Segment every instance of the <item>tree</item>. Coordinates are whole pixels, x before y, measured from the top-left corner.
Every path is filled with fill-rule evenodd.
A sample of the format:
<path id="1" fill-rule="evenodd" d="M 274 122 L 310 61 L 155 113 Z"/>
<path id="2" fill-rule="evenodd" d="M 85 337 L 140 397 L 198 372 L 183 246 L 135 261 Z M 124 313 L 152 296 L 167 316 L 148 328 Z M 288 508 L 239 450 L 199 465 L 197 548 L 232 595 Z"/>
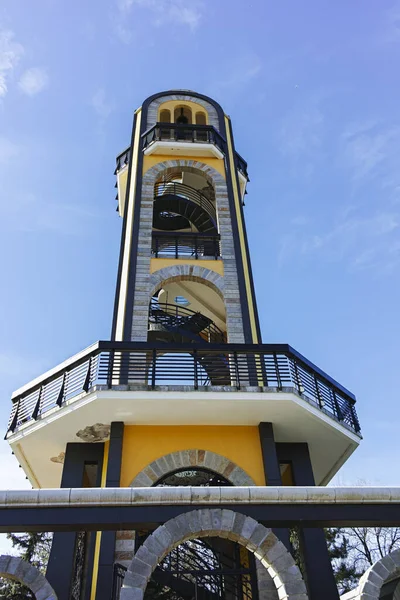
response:
<path id="1" fill-rule="evenodd" d="M 6 536 L 11 540 L 13 547 L 18 549 L 18 554 L 21 558 L 34 566 L 44 573 L 47 565 L 51 545 L 52 535 L 47 533 L 33 533 L 15 534 L 11 533 Z M 30 590 L 17 582 L 6 579 L 0 579 L 0 597 L 9 600 L 26 600 L 35 598 Z"/>
<path id="2" fill-rule="evenodd" d="M 352 589 L 357 585 L 361 575 L 378 560 L 396 549 L 400 548 L 400 528 L 376 527 L 364 527 L 358 528 L 327 529 L 326 534 L 328 547 L 339 591 L 343 593 Z"/>

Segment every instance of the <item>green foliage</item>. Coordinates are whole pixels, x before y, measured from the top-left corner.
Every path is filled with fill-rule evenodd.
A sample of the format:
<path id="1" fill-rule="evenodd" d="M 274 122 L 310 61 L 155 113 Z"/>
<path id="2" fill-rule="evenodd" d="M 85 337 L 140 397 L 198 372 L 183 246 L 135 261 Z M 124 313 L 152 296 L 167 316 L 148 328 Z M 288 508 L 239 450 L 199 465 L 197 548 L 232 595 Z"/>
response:
<path id="1" fill-rule="evenodd" d="M 35 533 L 13 534 L 11 533 L 6 536 L 11 540 L 14 549 L 15 547 L 18 551 L 18 556 L 36 567 L 44 573 L 47 565 L 51 544 L 52 534 L 44 533 Z M 9 579 L 0 579 L 0 598 L 10 600 L 30 600 L 36 598 L 29 589 L 16 582 Z"/>

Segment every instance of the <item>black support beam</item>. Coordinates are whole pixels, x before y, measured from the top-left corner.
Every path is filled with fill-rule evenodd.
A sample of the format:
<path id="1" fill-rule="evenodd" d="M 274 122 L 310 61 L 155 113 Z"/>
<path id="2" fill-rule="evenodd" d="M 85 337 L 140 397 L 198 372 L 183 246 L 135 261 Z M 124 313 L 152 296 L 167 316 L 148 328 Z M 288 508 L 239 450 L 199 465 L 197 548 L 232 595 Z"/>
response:
<path id="1" fill-rule="evenodd" d="M 0 509 L 0 533 L 16 532 L 63 531 L 99 531 L 145 529 L 152 529 L 183 513 L 206 508 L 204 504 L 175 505 L 154 505 L 148 506 L 91 506 L 50 507 L 46 506 Z M 270 527 L 293 527 L 298 525 L 308 528 L 339 527 L 373 527 L 377 526 L 388 527 L 400 527 L 400 501 L 382 504 L 333 503 L 309 504 L 287 503 L 277 502 L 265 504 L 209 504 L 207 508 L 225 508 L 248 515 Z"/>
<path id="2" fill-rule="evenodd" d="M 103 531 L 101 538 L 99 558 L 99 564 L 96 589 L 96 600 L 109 600 L 112 596 L 112 592 L 114 561 L 116 540 L 116 530 L 112 531 Z M 120 480 L 124 424 L 123 422 L 113 422 L 111 425 L 107 467 L 106 476 L 106 487 L 120 487 Z"/>

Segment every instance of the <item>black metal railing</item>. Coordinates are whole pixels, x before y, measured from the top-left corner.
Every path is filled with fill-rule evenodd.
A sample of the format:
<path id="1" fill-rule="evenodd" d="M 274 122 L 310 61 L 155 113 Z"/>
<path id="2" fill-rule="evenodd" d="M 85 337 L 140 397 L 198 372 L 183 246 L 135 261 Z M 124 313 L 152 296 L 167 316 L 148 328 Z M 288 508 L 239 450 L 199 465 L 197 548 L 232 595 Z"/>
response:
<path id="1" fill-rule="evenodd" d="M 228 373 L 230 386 L 238 390 L 253 384 L 258 392 L 260 388 L 272 388 L 278 391 L 292 387 L 306 400 L 355 432 L 360 432 L 360 427 L 355 408 L 355 396 L 287 344 L 207 344 L 195 347 L 191 344 L 170 344 L 166 343 L 101 341 L 63 363 L 44 376 L 25 386 L 12 395 L 13 406 L 7 432 L 15 432 L 25 423 L 39 419 L 49 411 L 60 408 L 72 399 L 86 393 L 95 385 L 104 385 L 110 388 L 114 385 L 138 385 L 149 391 L 160 385 L 189 385 L 196 389 L 213 384 L 202 365 L 212 363 L 214 367 L 213 380 L 217 381 L 219 369 L 221 381 L 225 381 Z"/>
<path id="2" fill-rule="evenodd" d="M 154 185 L 154 198 L 157 199 L 171 195 L 179 197 L 187 200 L 203 209 L 212 219 L 216 224 L 216 212 L 215 203 L 204 195 L 201 191 L 188 185 L 173 181 L 166 182 L 159 182 Z"/>
<path id="3" fill-rule="evenodd" d="M 208 236 L 204 234 L 181 233 L 163 232 L 153 232 L 152 237 L 152 255 L 156 258 L 182 258 L 201 259 L 214 258 L 216 261 L 220 255 L 220 236 Z"/>
<path id="4" fill-rule="evenodd" d="M 249 180 L 247 168 L 247 163 L 236 151 L 236 164 L 238 171 L 240 171 L 247 180 Z"/>
<path id="5" fill-rule="evenodd" d="M 170 123 L 156 123 L 156 125 L 147 130 L 142 136 L 142 149 L 145 150 L 154 142 L 159 141 L 170 141 L 214 144 L 223 154 L 225 147 L 225 140 L 217 130 L 213 126 L 201 125 L 186 125 Z"/>
<path id="6" fill-rule="evenodd" d="M 170 331 L 174 330 L 187 333 L 198 337 L 198 341 L 203 341 L 214 344 L 221 344 L 225 343 L 225 335 L 219 327 L 210 319 L 201 313 L 192 310 L 182 305 L 165 303 L 160 303 L 154 298 L 150 304 L 149 317 L 149 329 L 155 325 L 163 327 Z"/>
<path id="7" fill-rule="evenodd" d="M 114 172 L 114 175 L 116 175 L 118 171 L 129 163 L 130 157 L 131 148 L 129 147 L 116 157 L 116 168 Z"/>
<path id="8" fill-rule="evenodd" d="M 119 563 L 115 563 L 114 566 L 113 575 L 112 596 L 112 600 L 119 600 L 121 590 L 127 569 L 125 566 Z"/>
<path id="9" fill-rule="evenodd" d="M 129 163 L 131 151 L 131 147 L 129 147 L 119 154 L 116 159 L 116 167 L 114 173 L 115 176 L 118 171 Z M 236 152 L 235 154 L 236 158 L 236 165 L 238 170 L 248 179 L 247 162 L 242 158 L 240 154 Z M 168 132 L 163 133 L 162 141 L 166 141 L 170 139 L 169 137 L 165 137 L 165 135 L 170 135 L 169 128 L 170 130 L 170 125 L 158 123 L 155 127 L 159 126 L 163 130 L 168 130 Z M 153 128 L 145 132 L 146 140 L 156 141 L 155 133 L 151 133 Z M 225 141 L 223 137 L 215 130 L 214 130 L 217 136 L 219 136 L 217 145 L 223 152 L 223 144 Z M 189 127 L 204 128 L 205 126 L 194 125 L 196 126 L 183 126 L 187 128 Z M 148 141 L 147 145 L 142 147 L 143 149 L 152 142 Z M 175 141 L 178 134 L 173 134 Z M 192 141 L 192 139 L 188 140 L 176 140 L 179 141 Z M 192 137 L 192 133 L 190 133 L 191 139 Z M 183 127 L 177 125 L 176 127 Z M 200 141 L 199 139 L 194 141 Z M 215 143 L 214 141 L 210 143 Z M 175 125 L 171 126 L 175 127 Z"/>

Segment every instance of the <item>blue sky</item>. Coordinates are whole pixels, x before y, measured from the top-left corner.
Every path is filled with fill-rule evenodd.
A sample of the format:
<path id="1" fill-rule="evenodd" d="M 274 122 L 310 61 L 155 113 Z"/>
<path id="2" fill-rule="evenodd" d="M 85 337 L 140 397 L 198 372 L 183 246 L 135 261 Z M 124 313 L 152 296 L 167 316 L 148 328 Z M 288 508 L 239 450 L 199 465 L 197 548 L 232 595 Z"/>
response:
<path id="1" fill-rule="evenodd" d="M 313 0 L 277 2 L 261 0 L 245 3 L 234 0 L 92 0 L 71 3 L 60 0 L 36 0 L 34 10 L 21 0 L 0 5 L 0 262 L 2 290 L 0 297 L 0 418 L 6 427 L 12 390 L 98 339 L 107 339 L 110 333 L 121 224 L 117 215 L 113 173 L 116 155 L 129 144 L 133 111 L 151 93 L 170 88 L 193 89 L 216 98 L 232 119 L 237 149 L 249 163 L 250 181 L 245 211 L 264 342 L 288 342 L 357 395 L 364 442 L 334 481 L 341 483 L 399 484 L 399 361 L 397 350 L 400 331 L 400 128 L 398 67 L 400 55 L 400 3 L 390 0 Z M 0 443 L 1 487 L 20 487 L 27 484 L 6 443 Z"/>

